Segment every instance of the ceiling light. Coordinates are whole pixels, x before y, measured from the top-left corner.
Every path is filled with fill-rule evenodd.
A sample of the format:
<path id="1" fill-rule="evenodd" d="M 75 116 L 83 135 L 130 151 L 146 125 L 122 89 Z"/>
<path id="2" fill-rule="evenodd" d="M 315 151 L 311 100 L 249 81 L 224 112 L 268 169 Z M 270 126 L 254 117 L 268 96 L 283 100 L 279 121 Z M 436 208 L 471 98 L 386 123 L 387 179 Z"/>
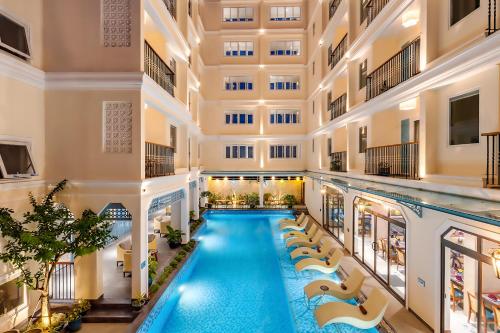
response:
<path id="1" fill-rule="evenodd" d="M 418 14 L 415 12 L 407 12 L 402 15 L 402 26 L 406 28 L 408 28 L 412 26 L 415 26 L 418 22 Z"/>
<path id="2" fill-rule="evenodd" d="M 399 109 L 402 111 L 414 110 L 416 107 L 417 103 L 416 98 L 414 98 L 400 103 L 399 105 Z"/>

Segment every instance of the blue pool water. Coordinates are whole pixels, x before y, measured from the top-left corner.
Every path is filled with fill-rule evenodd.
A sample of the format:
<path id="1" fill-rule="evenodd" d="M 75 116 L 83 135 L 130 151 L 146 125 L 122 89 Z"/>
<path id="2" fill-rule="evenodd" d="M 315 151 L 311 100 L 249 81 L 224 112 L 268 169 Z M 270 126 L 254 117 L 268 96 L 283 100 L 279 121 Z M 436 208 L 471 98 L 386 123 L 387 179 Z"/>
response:
<path id="1" fill-rule="evenodd" d="M 303 287 L 312 280 L 320 278 L 338 279 L 335 274 L 329 275 L 318 273 L 296 274 L 278 227 L 278 221 L 282 218 L 291 216 L 290 211 L 212 211 L 205 215 L 206 222 L 195 236 L 199 241 L 198 247 L 156 304 L 138 331 L 142 333 L 171 332 L 179 333 L 188 332 L 204 333 L 283 332 L 366 332 L 346 325 L 330 325 L 320 330 L 314 319 L 313 310 L 309 309 L 303 297 Z M 324 298 L 320 303 L 337 300 Z"/>

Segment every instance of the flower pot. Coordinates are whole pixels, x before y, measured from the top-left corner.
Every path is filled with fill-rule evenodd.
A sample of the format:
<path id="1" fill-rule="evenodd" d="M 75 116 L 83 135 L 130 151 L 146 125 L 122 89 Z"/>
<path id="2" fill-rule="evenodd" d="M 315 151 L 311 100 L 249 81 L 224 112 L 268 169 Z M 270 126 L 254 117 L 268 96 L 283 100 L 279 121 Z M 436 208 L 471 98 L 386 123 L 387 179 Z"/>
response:
<path id="1" fill-rule="evenodd" d="M 210 203 L 208 203 L 207 206 L 208 209 L 211 209 L 212 208 L 212 204 Z"/>
<path id="2" fill-rule="evenodd" d="M 250 208 L 253 209 L 257 208 L 256 207 L 256 205 L 254 204 L 250 204 Z"/>
<path id="3" fill-rule="evenodd" d="M 174 243 L 170 242 L 168 243 L 170 248 L 173 249 L 177 248 L 182 244 L 180 243 Z"/>
<path id="4" fill-rule="evenodd" d="M 83 318 L 79 317 L 78 318 L 72 321 L 68 322 L 68 326 L 67 324 L 66 329 L 67 330 L 71 332 L 75 332 L 81 329 L 82 319 Z"/>

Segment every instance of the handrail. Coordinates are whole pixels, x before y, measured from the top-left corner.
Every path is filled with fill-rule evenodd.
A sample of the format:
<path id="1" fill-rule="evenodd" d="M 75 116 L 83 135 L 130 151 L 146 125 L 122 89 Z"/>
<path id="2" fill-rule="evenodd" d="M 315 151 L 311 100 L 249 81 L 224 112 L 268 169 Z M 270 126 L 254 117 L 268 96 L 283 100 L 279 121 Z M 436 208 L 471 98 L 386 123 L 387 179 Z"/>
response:
<path id="1" fill-rule="evenodd" d="M 66 262 L 53 262 L 52 264 L 56 266 L 50 280 L 49 285 L 49 296 L 51 299 L 62 300 L 73 300 L 75 297 L 75 281 L 74 262 L 64 261 Z"/>
<path id="2" fill-rule="evenodd" d="M 366 18 L 367 16 L 367 26 L 370 25 L 387 4 L 390 0 L 371 0 L 366 4 L 365 8 L 367 11 Z"/>
<path id="3" fill-rule="evenodd" d="M 500 186 L 500 132 L 495 132 L 482 133 L 481 136 L 486 136 L 486 169 L 485 178 L 483 178 L 483 187 L 490 188 L 499 188 Z"/>
<path id="4" fill-rule="evenodd" d="M 488 5 L 488 27 L 486 31 L 486 35 L 488 36 L 494 33 L 499 30 L 497 27 L 497 1 L 495 0 L 489 0 Z M 492 1 L 493 3 L 493 10 L 492 7 Z"/>
<path id="5" fill-rule="evenodd" d="M 145 73 L 171 95 L 174 96 L 175 78 L 175 70 L 172 70 L 163 60 L 147 41 L 144 41 L 144 69 Z"/>
<path id="6" fill-rule="evenodd" d="M 333 101 L 331 103 L 328 108 L 331 113 L 330 116 L 330 120 L 332 120 L 345 114 L 347 110 L 347 94 L 345 93 L 343 94 Z"/>
<path id="7" fill-rule="evenodd" d="M 370 175 L 375 175 L 391 177 L 396 177 L 408 179 L 420 179 L 419 174 L 419 144 L 415 142 L 409 142 L 411 143 L 393 144 L 384 146 L 372 147 L 366 149 L 365 154 L 365 174 Z"/>
<path id="8" fill-rule="evenodd" d="M 347 49 L 347 37 L 348 35 L 347 32 L 337 45 L 336 47 L 330 55 L 330 57 L 329 61 L 332 69 L 337 65 L 344 56 Z"/>
<path id="9" fill-rule="evenodd" d="M 175 149 L 172 147 L 168 146 L 149 142 L 145 142 L 145 177 L 148 178 L 161 177 L 175 174 L 175 163 L 174 159 Z"/>
<path id="10" fill-rule="evenodd" d="M 334 16 L 340 5 L 342 1 L 343 0 L 331 0 L 329 4 L 329 19 L 330 19 Z"/>
<path id="11" fill-rule="evenodd" d="M 418 144 L 418 142 L 416 141 L 412 142 L 410 142 L 402 144 L 401 143 L 397 144 L 393 144 L 380 146 L 368 147 L 367 149 L 383 148 L 399 146 L 406 144 Z"/>
<path id="12" fill-rule="evenodd" d="M 167 8 L 167 9 L 171 15 L 174 20 L 176 20 L 176 0 L 163 0 L 164 3 Z"/>
<path id="13" fill-rule="evenodd" d="M 330 155 L 330 171 L 341 172 L 347 172 L 347 151 L 341 151 L 339 152 L 332 152 Z"/>

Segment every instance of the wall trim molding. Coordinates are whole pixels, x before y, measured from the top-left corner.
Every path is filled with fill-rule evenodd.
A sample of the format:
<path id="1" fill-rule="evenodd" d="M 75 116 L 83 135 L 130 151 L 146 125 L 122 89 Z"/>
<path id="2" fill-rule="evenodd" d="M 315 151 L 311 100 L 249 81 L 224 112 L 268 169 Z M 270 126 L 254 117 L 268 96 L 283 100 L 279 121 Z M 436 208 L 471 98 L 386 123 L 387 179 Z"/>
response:
<path id="1" fill-rule="evenodd" d="M 22 61 L 11 55 L 1 52 L 0 53 L 0 75 L 28 84 L 40 89 L 44 89 L 45 85 L 45 72 L 26 62 Z"/>

